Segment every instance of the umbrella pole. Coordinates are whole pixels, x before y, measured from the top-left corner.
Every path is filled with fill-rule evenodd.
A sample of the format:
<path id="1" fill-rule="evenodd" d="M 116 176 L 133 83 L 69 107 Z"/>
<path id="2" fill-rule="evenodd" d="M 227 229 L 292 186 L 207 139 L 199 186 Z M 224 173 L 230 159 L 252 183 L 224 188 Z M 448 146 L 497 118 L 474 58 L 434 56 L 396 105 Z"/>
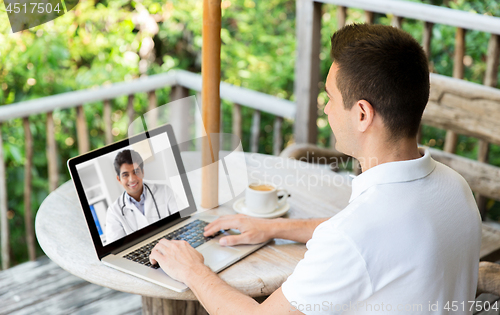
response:
<path id="1" fill-rule="evenodd" d="M 207 137 L 208 141 L 203 141 L 202 148 L 202 193 L 201 206 L 204 208 L 213 208 L 218 206 L 218 164 L 219 154 L 220 110 L 220 62 L 221 40 L 220 36 L 221 28 L 221 0 L 203 0 L 202 59 L 202 110 L 203 122 L 206 129 Z"/>

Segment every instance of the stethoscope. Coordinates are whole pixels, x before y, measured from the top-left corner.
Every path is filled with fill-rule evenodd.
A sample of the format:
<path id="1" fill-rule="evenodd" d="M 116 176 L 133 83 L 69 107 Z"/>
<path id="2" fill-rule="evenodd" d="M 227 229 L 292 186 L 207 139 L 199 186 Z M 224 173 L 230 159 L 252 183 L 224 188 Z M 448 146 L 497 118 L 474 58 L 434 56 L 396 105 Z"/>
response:
<path id="1" fill-rule="evenodd" d="M 157 204 L 154 196 L 148 185 L 144 183 L 144 186 L 147 188 L 151 195 L 153 199 L 158 216 L 159 219 L 161 219 L 161 218 Z M 125 191 L 122 195 L 122 200 L 123 204 L 121 208 L 122 215 L 124 218 L 124 213 L 123 209 L 125 206 L 125 196 L 126 192 Z"/>

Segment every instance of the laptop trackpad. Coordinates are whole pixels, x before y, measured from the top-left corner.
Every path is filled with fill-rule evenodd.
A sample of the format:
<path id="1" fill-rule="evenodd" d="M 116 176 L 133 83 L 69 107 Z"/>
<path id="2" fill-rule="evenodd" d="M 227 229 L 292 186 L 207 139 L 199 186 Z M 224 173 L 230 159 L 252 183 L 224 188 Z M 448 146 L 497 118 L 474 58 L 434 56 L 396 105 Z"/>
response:
<path id="1" fill-rule="evenodd" d="M 205 265 L 212 267 L 219 265 L 222 261 L 227 260 L 232 260 L 230 257 L 234 259 L 239 257 L 239 250 L 229 247 L 223 247 L 215 243 L 200 250 L 200 252 L 204 257 L 205 261 Z"/>

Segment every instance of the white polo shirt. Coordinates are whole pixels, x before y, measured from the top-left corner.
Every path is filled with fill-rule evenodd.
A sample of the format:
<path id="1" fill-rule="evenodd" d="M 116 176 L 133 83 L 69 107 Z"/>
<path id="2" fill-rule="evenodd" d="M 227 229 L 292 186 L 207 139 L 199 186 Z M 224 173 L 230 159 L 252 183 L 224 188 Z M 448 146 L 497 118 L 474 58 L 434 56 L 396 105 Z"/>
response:
<path id="1" fill-rule="evenodd" d="M 367 170 L 353 180 L 351 198 L 347 207 L 329 220 L 319 225 L 306 245 L 308 250 L 292 274 L 282 286 L 283 293 L 292 306 L 307 314 L 379 314 L 390 313 L 419 314 L 471 314 L 469 301 L 474 301 L 477 284 L 479 255 L 481 240 L 481 221 L 479 212 L 468 184 L 457 172 L 431 158 L 429 151 L 420 148 L 423 157 L 413 160 L 384 163 Z"/>

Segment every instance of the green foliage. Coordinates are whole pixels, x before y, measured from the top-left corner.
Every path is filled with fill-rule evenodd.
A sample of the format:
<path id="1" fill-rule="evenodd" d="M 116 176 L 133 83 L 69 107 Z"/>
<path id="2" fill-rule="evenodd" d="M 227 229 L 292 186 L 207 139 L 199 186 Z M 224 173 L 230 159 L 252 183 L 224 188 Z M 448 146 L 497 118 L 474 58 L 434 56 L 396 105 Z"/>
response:
<path id="1" fill-rule="evenodd" d="M 139 64 L 141 47 L 144 37 L 152 35 L 147 30 L 139 32 L 142 12 L 149 12 L 158 22 L 158 33 L 153 36 L 155 56 L 148 64 L 146 74 L 162 73 L 174 69 L 184 69 L 195 72 L 201 72 L 202 20 L 202 2 L 198 0 L 113 0 L 82 0 L 74 9 L 56 20 L 23 32 L 11 34 L 6 13 L 0 4 L 0 104 L 6 104 L 133 79 L 141 75 Z M 294 101 L 293 91 L 296 41 L 294 0 L 222 0 L 222 17 L 221 78 L 226 82 Z M 1 125 L 7 171 L 12 255 L 14 264 L 27 260 L 24 224 L 24 133 L 21 119 L 13 119 Z M 32 207 L 35 212 L 48 194 L 45 120 L 47 115 L 30 116 L 31 127 L 34 139 L 34 154 Z M 59 160 L 60 184 L 70 179 L 65 165 L 68 158 L 78 155 L 76 128 L 76 109 L 54 111 L 53 115 Z M 436 73 L 452 75 L 455 30 L 451 27 L 436 24 L 433 31 L 431 62 Z M 465 74 L 467 80 L 481 83 L 485 70 L 485 57 L 489 34 L 471 31 L 466 34 L 466 54 L 468 59 Z M 323 81 L 331 64 L 329 55 L 330 37 L 337 28 L 336 6 L 324 4 L 322 24 L 321 75 Z M 103 107 L 101 101 L 83 106 L 89 131 L 91 150 L 104 145 Z M 500 4 L 495 0 L 448 1 L 452 8 L 500 17 Z M 113 100 L 113 131 L 117 141 L 125 136 L 128 123 L 126 115 L 127 96 Z M 323 111 L 327 98 L 322 87 L 318 99 L 318 145 L 329 147 L 331 131 Z M 262 112 L 259 152 L 271 154 L 274 116 Z M 423 126 L 423 144 L 443 148 L 445 131 Z M 243 107 L 242 139 L 244 150 L 249 151 L 252 109 Z M 457 153 L 475 159 L 477 147 L 475 140 L 461 135 Z M 231 133 L 233 104 L 222 101 L 222 123 L 224 132 Z M 421 42 L 423 25 L 422 21 L 405 20 L 402 27 Z M 138 115 L 147 111 L 147 94 L 136 94 L 133 107 Z M 284 147 L 293 141 L 293 121 L 285 119 L 283 123 Z M 364 21 L 364 11 L 349 8 L 347 23 Z M 170 88 L 157 90 L 158 104 L 166 104 L 169 100 Z M 500 147 L 492 146 L 490 159 L 493 164 L 500 165 Z M 376 14 L 376 23 L 390 24 L 390 16 Z M 500 205 L 491 203 L 493 218 L 500 218 Z M 421 2 L 443 5 L 443 0 L 425 0 Z"/>

